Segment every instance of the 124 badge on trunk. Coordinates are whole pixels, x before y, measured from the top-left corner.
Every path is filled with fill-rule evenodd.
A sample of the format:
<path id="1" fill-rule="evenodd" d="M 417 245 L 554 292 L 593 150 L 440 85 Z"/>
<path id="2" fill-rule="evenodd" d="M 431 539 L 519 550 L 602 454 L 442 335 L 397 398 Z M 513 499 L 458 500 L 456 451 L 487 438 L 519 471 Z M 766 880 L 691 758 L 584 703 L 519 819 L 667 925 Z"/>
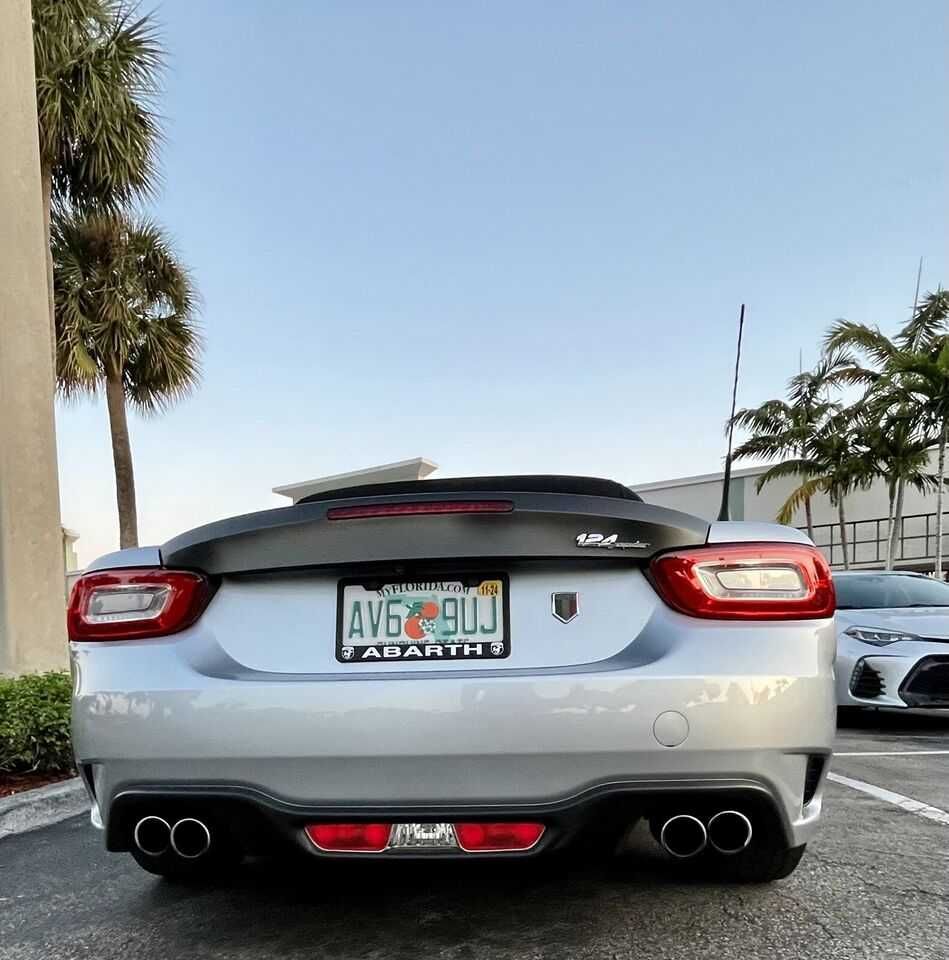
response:
<path id="1" fill-rule="evenodd" d="M 336 656 L 339 661 L 349 663 L 418 660 L 499 659 L 509 654 L 506 606 L 506 578 L 494 577 L 468 580 L 438 580 L 398 582 L 367 586 L 362 583 L 343 583 L 340 587 Z"/>

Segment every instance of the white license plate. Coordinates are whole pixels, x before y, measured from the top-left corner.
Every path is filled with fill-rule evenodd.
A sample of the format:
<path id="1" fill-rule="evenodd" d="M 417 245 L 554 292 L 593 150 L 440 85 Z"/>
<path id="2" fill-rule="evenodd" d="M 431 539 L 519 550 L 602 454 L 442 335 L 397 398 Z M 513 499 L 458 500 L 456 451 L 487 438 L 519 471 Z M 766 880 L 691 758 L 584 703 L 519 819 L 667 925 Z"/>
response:
<path id="1" fill-rule="evenodd" d="M 487 660 L 502 659 L 509 655 L 509 638 L 507 618 L 507 579 L 500 574 L 450 579 L 413 580 L 404 582 L 340 582 L 336 658 L 343 663 L 391 663 L 403 661 Z"/>

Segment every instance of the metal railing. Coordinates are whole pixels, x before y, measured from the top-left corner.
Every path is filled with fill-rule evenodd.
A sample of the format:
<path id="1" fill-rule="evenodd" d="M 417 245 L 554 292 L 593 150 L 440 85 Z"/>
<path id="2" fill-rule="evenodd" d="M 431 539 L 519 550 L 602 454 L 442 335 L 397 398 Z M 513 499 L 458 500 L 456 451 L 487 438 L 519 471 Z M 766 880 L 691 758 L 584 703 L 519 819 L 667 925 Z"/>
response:
<path id="1" fill-rule="evenodd" d="M 926 561 L 934 559 L 938 535 L 937 514 L 933 513 L 908 515 L 903 517 L 898 527 L 894 563 L 903 566 L 910 564 L 924 565 Z M 846 521 L 846 526 L 850 560 L 852 565 L 873 564 L 883 565 L 886 559 L 886 548 L 888 532 L 888 521 L 886 517 L 865 520 Z M 814 525 L 814 538 L 816 545 L 822 549 L 832 567 L 843 567 L 843 548 L 839 523 Z M 944 519 L 943 553 L 949 560 L 949 519 Z"/>

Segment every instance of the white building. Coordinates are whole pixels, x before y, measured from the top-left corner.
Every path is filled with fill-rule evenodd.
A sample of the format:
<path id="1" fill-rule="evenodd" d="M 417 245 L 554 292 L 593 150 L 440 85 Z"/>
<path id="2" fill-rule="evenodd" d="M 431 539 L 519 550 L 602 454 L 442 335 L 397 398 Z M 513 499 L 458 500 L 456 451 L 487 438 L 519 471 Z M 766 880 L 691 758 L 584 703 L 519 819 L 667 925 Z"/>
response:
<path id="1" fill-rule="evenodd" d="M 856 491 L 845 498 L 846 528 L 853 567 L 878 568 L 883 566 L 886 550 L 888 501 L 885 483 L 877 479 L 867 490 Z M 937 534 L 934 492 L 923 494 L 909 488 L 905 491 L 904 514 L 895 555 L 896 567 L 925 571 L 932 570 Z M 717 517 L 721 503 L 723 474 L 715 473 L 630 486 L 648 502 L 670 507 L 708 519 Z M 731 519 L 774 521 L 780 508 L 800 482 L 797 478 L 777 479 L 756 491 L 756 481 L 769 467 L 733 468 L 729 499 Z M 835 568 L 844 565 L 837 509 L 824 494 L 811 501 L 816 541 Z M 794 524 L 804 529 L 805 519 L 802 508 L 794 520 Z M 949 534 L 943 541 L 944 554 L 949 559 Z M 931 457 L 931 473 L 937 472 L 934 451 Z"/>

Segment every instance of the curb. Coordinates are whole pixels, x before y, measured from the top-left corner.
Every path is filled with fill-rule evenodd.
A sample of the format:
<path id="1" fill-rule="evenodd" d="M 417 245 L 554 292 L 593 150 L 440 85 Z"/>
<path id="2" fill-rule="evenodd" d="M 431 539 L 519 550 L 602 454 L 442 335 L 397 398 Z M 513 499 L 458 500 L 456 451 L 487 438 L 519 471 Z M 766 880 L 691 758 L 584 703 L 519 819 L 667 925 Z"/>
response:
<path id="1" fill-rule="evenodd" d="M 80 779 L 76 778 L 25 791 L 0 799 L 0 838 L 37 829 L 85 812 L 89 810 L 89 800 Z"/>

